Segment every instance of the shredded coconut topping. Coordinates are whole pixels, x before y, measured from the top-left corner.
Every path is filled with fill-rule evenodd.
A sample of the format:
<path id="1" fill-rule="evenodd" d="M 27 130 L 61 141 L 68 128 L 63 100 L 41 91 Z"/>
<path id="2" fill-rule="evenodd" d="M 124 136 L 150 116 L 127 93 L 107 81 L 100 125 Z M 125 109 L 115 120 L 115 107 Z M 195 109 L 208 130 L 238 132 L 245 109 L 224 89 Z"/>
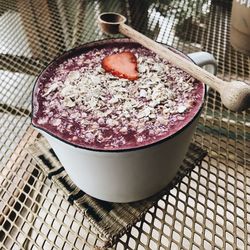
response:
<path id="1" fill-rule="evenodd" d="M 65 138 L 82 146 L 109 149 L 117 149 L 148 144 L 172 132 L 174 125 L 178 127 L 192 109 L 202 98 L 202 93 L 198 92 L 199 82 L 186 73 L 167 62 L 148 50 L 141 47 L 128 49 L 137 57 L 138 63 L 139 79 L 134 81 L 119 78 L 105 72 L 101 66 L 102 59 L 107 55 L 128 50 L 126 47 L 94 49 L 84 54 L 69 59 L 59 65 L 50 79 L 40 90 L 41 102 L 40 106 L 42 110 L 39 114 L 37 123 L 41 125 L 47 124 Z"/>

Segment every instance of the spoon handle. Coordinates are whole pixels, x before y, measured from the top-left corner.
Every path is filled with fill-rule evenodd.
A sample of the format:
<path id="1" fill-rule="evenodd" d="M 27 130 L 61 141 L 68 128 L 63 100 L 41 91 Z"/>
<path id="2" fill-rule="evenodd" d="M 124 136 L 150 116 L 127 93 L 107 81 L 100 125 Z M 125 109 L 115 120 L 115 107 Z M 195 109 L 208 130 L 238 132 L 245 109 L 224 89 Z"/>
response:
<path id="1" fill-rule="evenodd" d="M 142 34 L 135 30 L 129 26 L 123 23 L 119 25 L 119 32 L 125 35 L 126 36 L 131 38 L 145 47 L 149 49 L 168 61 L 173 64 L 177 66 L 197 79 L 205 83 L 212 88 L 220 92 L 220 90 L 224 87 L 226 83 L 222 80 L 191 62 L 186 59 L 183 57 L 173 52 L 169 49 L 159 44 Z"/>

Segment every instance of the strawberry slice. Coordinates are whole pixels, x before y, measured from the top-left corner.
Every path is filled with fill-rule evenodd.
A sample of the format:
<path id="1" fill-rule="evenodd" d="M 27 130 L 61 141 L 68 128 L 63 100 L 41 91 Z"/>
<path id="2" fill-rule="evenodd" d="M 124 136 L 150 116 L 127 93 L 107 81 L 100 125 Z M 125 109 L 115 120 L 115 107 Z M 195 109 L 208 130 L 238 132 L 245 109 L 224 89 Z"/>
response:
<path id="1" fill-rule="evenodd" d="M 132 53 L 128 51 L 123 52 L 107 56 L 103 59 L 102 64 L 103 69 L 107 72 L 110 72 L 112 75 L 117 76 L 120 78 L 125 78 L 130 80 L 134 80 L 138 79 L 137 62 L 136 56 Z"/>

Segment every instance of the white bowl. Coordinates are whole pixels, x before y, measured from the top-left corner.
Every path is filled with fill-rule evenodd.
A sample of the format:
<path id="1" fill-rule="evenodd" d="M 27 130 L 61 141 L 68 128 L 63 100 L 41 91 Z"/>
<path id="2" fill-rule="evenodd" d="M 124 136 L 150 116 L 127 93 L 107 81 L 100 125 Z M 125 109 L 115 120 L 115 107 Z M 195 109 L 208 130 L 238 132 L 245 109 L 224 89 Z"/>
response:
<path id="1" fill-rule="evenodd" d="M 198 120 L 202 109 L 202 102 L 198 111 L 193 117 L 190 122 L 177 132 L 162 140 L 143 147 L 133 149 L 133 148 L 122 150 L 96 150 L 79 147 L 61 139 L 54 135 L 49 131 L 42 129 L 32 118 L 32 123 L 46 138 L 55 152 L 66 171 L 74 183 L 82 190 L 93 197 L 107 201 L 116 202 L 130 202 L 140 200 L 149 197 L 163 189 L 175 176 L 184 158 L 187 151 Z M 130 39 L 115 39 L 111 40 L 103 40 L 87 44 L 68 52 L 55 60 L 57 62 L 72 54 L 76 55 L 86 47 L 95 47 L 101 44 L 109 43 L 130 42 Z M 37 107 L 34 107 L 36 84 L 33 91 L 33 118 Z M 53 61 L 39 76 L 37 81 L 46 74 L 46 70 L 55 63 Z M 204 100 L 206 91 L 204 86 L 203 100 Z"/>

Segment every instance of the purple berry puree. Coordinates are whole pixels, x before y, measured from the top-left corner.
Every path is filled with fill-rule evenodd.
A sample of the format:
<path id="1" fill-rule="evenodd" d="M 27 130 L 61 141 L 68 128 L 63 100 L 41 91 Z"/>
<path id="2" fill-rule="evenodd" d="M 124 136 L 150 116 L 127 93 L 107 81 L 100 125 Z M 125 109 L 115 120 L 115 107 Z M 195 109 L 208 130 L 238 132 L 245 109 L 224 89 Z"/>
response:
<path id="1" fill-rule="evenodd" d="M 32 121 L 35 126 L 62 140 L 79 147 L 97 150 L 120 150 L 143 147 L 167 138 L 183 128 L 194 118 L 201 108 L 204 96 L 205 88 L 203 84 L 180 69 L 172 65 L 144 47 L 132 42 L 114 42 L 97 45 L 74 51 L 60 58 L 54 62 L 41 74 L 36 83 L 33 94 L 33 117 Z M 138 80 L 133 81 L 116 77 L 106 72 L 101 65 L 102 61 L 105 56 L 130 50 L 136 56 L 139 75 Z"/>

